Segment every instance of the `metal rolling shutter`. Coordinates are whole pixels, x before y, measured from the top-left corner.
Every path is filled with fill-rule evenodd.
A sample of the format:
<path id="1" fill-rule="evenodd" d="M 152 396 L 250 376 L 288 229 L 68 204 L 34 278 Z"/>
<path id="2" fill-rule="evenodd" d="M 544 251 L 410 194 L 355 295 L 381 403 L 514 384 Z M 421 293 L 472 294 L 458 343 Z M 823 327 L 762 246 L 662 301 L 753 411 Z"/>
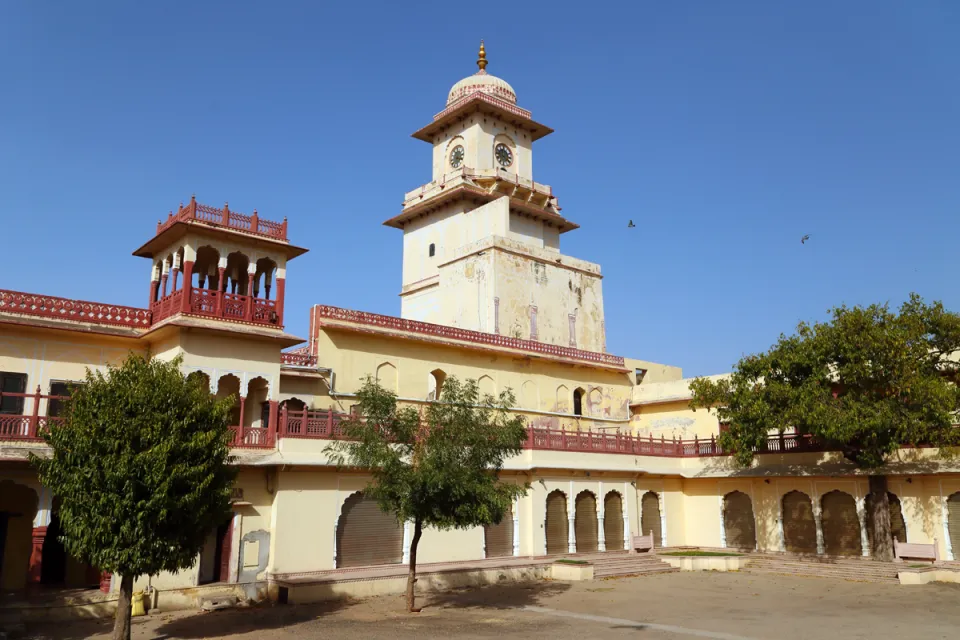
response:
<path id="1" fill-rule="evenodd" d="M 860 556 L 862 551 L 860 523 L 857 512 L 855 499 L 849 494 L 839 491 L 832 491 L 821 497 L 821 524 L 822 528 L 825 554 L 839 556 Z"/>
<path id="2" fill-rule="evenodd" d="M 561 491 L 554 491 L 548 495 L 546 503 L 546 521 L 545 525 L 546 545 L 547 555 L 568 553 L 568 527 L 566 497 Z"/>
<path id="3" fill-rule="evenodd" d="M 951 495 L 947 501 L 948 519 L 947 526 L 954 558 L 960 557 L 960 491 Z"/>
<path id="4" fill-rule="evenodd" d="M 363 497 L 362 494 L 354 494 L 347 499 L 342 510 L 337 529 L 337 568 L 401 563 L 403 552 L 403 528 L 392 514 L 381 511 L 375 500 Z"/>
<path id="5" fill-rule="evenodd" d="M 503 518 L 499 524 L 492 524 L 484 526 L 485 544 L 485 557 L 490 558 L 495 557 L 512 556 L 514 543 L 513 539 L 514 527 L 512 509 L 512 504 L 505 513 Z"/>
<path id="6" fill-rule="evenodd" d="M 576 549 L 578 553 L 589 553 L 598 551 L 598 524 L 596 502 L 596 498 L 594 494 L 588 491 L 583 491 L 577 497 L 575 503 L 575 525 Z"/>
<path id="7" fill-rule="evenodd" d="M 624 549 L 623 528 L 623 520 L 622 499 L 619 493 L 611 491 L 606 496 L 604 500 L 604 526 L 605 548 L 609 551 Z"/>
<path id="8" fill-rule="evenodd" d="M 739 491 L 734 491 L 724 496 L 723 509 L 723 520 L 726 544 L 730 548 L 752 550 L 756 548 L 756 538 L 755 523 L 751 499 L 747 494 Z"/>
<path id="9" fill-rule="evenodd" d="M 782 501 L 783 517 L 782 521 L 785 547 L 788 552 L 796 553 L 813 554 L 817 553 L 816 534 L 816 525 L 814 520 L 812 507 L 809 497 L 804 493 L 797 491 L 791 491 L 784 496 Z"/>
<path id="10" fill-rule="evenodd" d="M 648 535 L 652 529 L 654 536 L 654 544 L 658 547 L 662 546 L 661 516 L 660 512 L 659 497 L 655 492 L 649 491 L 643 495 L 641 502 L 641 535 Z"/>

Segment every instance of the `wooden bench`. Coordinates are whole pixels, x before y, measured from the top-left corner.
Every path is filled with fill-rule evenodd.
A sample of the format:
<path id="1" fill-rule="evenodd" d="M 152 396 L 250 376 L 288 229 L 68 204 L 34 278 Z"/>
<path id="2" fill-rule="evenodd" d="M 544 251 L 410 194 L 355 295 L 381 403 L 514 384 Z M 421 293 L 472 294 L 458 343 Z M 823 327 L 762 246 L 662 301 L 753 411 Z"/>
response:
<path id="1" fill-rule="evenodd" d="M 935 537 L 932 544 L 910 543 L 900 543 L 894 536 L 894 544 L 895 558 L 897 562 L 902 562 L 904 558 L 920 560 L 929 560 L 937 564 L 940 560 L 937 540 Z"/>
<path id="2" fill-rule="evenodd" d="M 651 553 L 655 553 L 654 536 L 652 529 L 648 535 L 632 536 L 632 542 L 630 550 L 630 554 L 635 554 L 639 550 L 647 551 Z"/>

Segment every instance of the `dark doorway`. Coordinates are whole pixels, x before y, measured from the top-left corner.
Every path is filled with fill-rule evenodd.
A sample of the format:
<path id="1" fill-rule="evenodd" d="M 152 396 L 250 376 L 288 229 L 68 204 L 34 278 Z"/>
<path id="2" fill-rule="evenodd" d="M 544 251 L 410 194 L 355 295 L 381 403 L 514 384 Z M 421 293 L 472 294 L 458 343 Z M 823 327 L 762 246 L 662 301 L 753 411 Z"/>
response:
<path id="1" fill-rule="evenodd" d="M 66 578 L 67 554 L 60 540 L 62 534 L 59 519 L 58 509 L 54 509 L 47 529 L 42 548 L 41 584 L 48 585 L 64 585 Z"/>
<path id="2" fill-rule="evenodd" d="M 4 556 L 8 526 L 9 514 L 6 512 L 0 512 L 0 576 L 3 576 Z"/>
<path id="3" fill-rule="evenodd" d="M 578 416 L 582 416 L 582 405 L 584 390 L 580 388 L 576 388 L 573 393 L 573 413 Z"/>
<path id="4" fill-rule="evenodd" d="M 219 526 L 217 530 L 217 543 L 215 561 L 215 582 L 229 582 L 232 537 L 233 521 L 232 518 L 225 523 Z"/>

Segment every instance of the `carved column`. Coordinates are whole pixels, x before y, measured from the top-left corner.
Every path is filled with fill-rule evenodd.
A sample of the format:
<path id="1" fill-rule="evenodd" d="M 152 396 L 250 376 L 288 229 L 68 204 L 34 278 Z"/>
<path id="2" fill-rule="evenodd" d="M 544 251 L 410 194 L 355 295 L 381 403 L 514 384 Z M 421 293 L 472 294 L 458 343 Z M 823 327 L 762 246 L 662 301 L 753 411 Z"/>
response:
<path id="1" fill-rule="evenodd" d="M 575 504 L 573 494 L 573 483 L 571 482 L 570 490 L 567 497 L 568 525 L 568 553 L 576 553 L 575 511 Z"/>
<path id="2" fill-rule="evenodd" d="M 181 307 L 181 312 L 186 313 L 190 311 L 191 307 L 192 283 L 192 278 L 194 262 L 192 261 L 183 261 L 183 282 L 184 292 L 182 296 Z"/>
<path id="3" fill-rule="evenodd" d="M 169 276 L 170 265 L 168 261 L 164 259 L 163 263 L 161 279 L 160 290 L 160 297 L 166 297 L 167 293 L 167 284 Z"/>
<path id="4" fill-rule="evenodd" d="M 218 269 L 219 279 L 217 284 L 216 305 L 216 315 L 221 318 L 223 314 L 223 300 L 226 289 L 226 281 L 225 277 L 226 267 L 226 262 L 222 257 Z"/>
<path id="5" fill-rule="evenodd" d="M 278 326 L 283 326 L 285 287 L 285 279 L 278 276 L 276 282 L 276 294 L 275 307 L 278 318 L 277 323 Z M 314 339 L 311 334 L 310 341 Z"/>
<path id="6" fill-rule="evenodd" d="M 48 528 L 47 526 L 39 526 L 32 529 L 32 542 L 31 551 L 29 559 L 27 580 L 29 586 L 39 585 L 42 574 L 42 558 L 43 546 Z"/>
<path id="7" fill-rule="evenodd" d="M 269 403 L 269 421 L 268 428 L 269 438 L 275 443 L 278 439 L 279 432 L 278 415 L 278 401 L 270 400 Z"/>
<path id="8" fill-rule="evenodd" d="M 244 435 L 245 413 L 245 406 L 246 396 L 240 396 L 240 402 L 239 425 L 239 442 L 243 442 Z"/>
<path id="9" fill-rule="evenodd" d="M 865 504 L 865 499 L 862 497 L 858 497 L 856 501 L 857 514 L 859 519 L 861 538 L 862 556 L 866 557 L 870 556 L 872 551 L 870 545 L 869 537 L 867 533 L 867 528 Z"/>
<path id="10" fill-rule="evenodd" d="M 254 301 L 255 295 L 253 288 L 256 272 L 256 265 L 252 261 L 248 266 L 247 276 L 246 299 L 246 303 L 244 319 L 248 322 L 252 322 L 253 320 Z"/>

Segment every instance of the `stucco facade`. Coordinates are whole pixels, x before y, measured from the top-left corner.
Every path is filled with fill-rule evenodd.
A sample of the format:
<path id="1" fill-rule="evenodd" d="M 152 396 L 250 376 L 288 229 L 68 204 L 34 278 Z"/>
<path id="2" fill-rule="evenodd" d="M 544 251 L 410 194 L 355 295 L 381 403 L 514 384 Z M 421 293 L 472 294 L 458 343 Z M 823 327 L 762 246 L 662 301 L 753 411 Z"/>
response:
<path id="1" fill-rule="evenodd" d="M 533 180 L 533 142 L 552 132 L 517 105 L 517 95 L 507 83 L 486 73 L 482 71 L 454 85 L 444 109 L 414 136 L 433 145 L 431 182 L 406 194 L 403 211 L 385 223 L 402 231 L 400 316 L 385 316 L 319 305 L 311 307 L 309 335 L 296 337 L 284 331 L 284 298 L 288 272 L 298 287 L 310 280 L 287 263 L 305 251 L 288 240 L 287 224 L 191 202 L 162 222 L 135 255 L 150 260 L 146 308 L 129 308 L 0 290 L 0 559 L 0 588 L 16 590 L 36 584 L 91 586 L 102 578 L 96 569 L 66 557 L 55 542 L 57 502 L 27 463 L 28 452 L 47 453 L 38 433 L 57 416 L 57 401 L 69 382 L 82 382 L 87 369 L 102 370 L 133 352 L 183 360 L 184 375 L 204 375 L 212 394 L 235 397 L 232 441 L 239 471 L 232 517 L 210 534 L 192 569 L 143 579 L 161 590 L 212 583 L 262 584 L 292 576 L 308 577 L 363 562 L 349 536 L 365 534 L 344 513 L 362 507 L 358 494 L 369 480 L 363 471 L 339 471 L 325 452 L 340 417 L 351 410 L 363 380 L 371 375 L 410 406 L 437 401 L 448 376 L 476 379 L 486 394 L 511 390 L 529 433 L 523 453 L 507 461 L 503 477 L 530 487 L 495 533 L 481 528 L 423 533 L 420 562 L 474 560 L 493 555 L 523 556 L 623 549 L 631 536 L 654 531 L 658 544 L 753 548 L 770 552 L 871 553 L 863 512 L 868 480 L 835 452 L 821 451 L 795 435 L 772 436 L 769 448 L 749 469 L 738 468 L 715 445 L 720 426 L 711 411 L 691 411 L 689 383 L 680 368 L 607 353 L 600 265 L 561 254 L 559 236 L 577 226 L 561 214 L 553 189 Z M 937 542 L 945 559 L 960 555 L 960 483 L 959 464 L 922 449 L 905 451 L 887 469 L 909 542 Z M 383 552 L 369 561 L 398 564 L 408 561 L 410 527 L 382 515 Z M 577 541 L 575 531 L 584 518 L 597 520 L 596 539 Z M 830 532 L 840 513 L 849 527 L 839 539 Z"/>

